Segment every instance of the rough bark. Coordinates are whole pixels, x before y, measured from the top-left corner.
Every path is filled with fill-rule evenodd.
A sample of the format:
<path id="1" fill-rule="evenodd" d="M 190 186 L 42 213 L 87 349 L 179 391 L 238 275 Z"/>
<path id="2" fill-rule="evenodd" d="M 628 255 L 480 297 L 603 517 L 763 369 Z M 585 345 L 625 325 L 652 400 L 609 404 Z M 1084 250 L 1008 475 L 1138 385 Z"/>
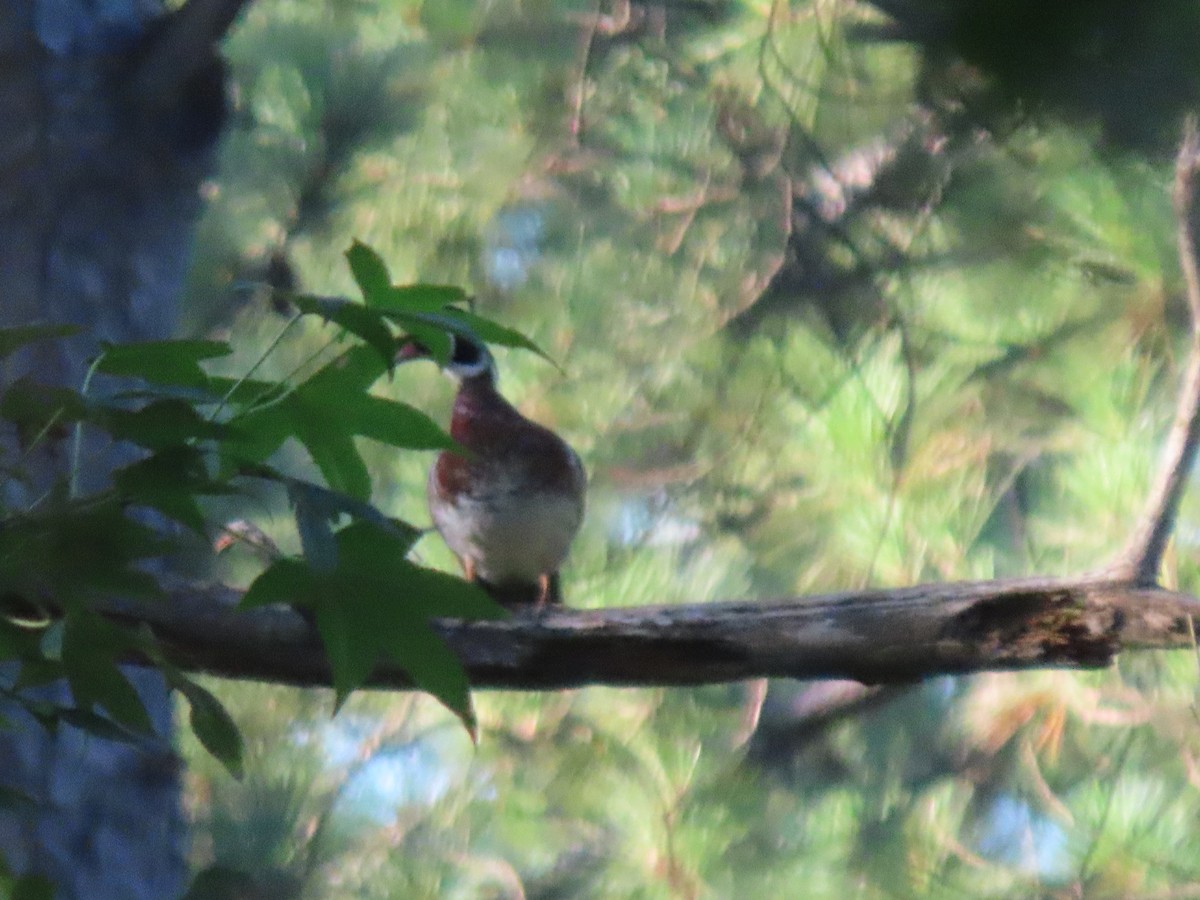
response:
<path id="1" fill-rule="evenodd" d="M 175 330 L 177 300 L 188 259 L 201 179 L 210 169 L 212 145 L 221 125 L 224 108 L 222 67 L 213 53 L 213 23 L 228 23 L 240 2 L 191 2 L 185 8 L 210 13 L 194 44 L 178 32 L 183 13 L 156 19 L 154 4 L 132 0 L 11 0 L 0 5 L 0 255 L 0 325 L 67 322 L 82 325 L 87 334 L 62 342 L 43 342 L 8 359 L 0 371 L 0 388 L 31 372 L 42 382 L 80 386 L 99 340 L 124 341 L 166 338 Z M 184 830 L 179 803 L 179 763 L 170 742 L 172 702 L 156 672 L 140 671 L 134 677 L 160 737 L 136 748 L 99 739 L 64 726 L 49 734 L 13 705 L 0 710 L 12 726 L 0 730 L 0 783 L 33 797 L 34 809 L 0 809 L 0 851 L 13 872 L 44 874 L 56 884 L 58 898 L 162 900 L 182 893 Z M 3 504 L 19 509 L 65 471 L 71 453 L 68 434 L 53 435 L 23 460 L 34 476 L 27 486 L 8 479 L 3 487 Z M 83 486 L 99 484 L 125 452 L 90 438 L 83 443 Z M 163 44 L 182 39 L 194 56 L 163 65 Z M 67 702 L 66 688 L 51 684 L 40 695 L 57 703 Z M 0 671 L 5 686 L 11 685 L 14 672 Z M 0 434 L 0 447 L 12 445 L 12 436 Z"/>
<path id="2" fill-rule="evenodd" d="M 547 690 L 592 685 L 692 685 L 762 677 L 849 678 L 869 683 L 902 683 L 942 674 L 1052 667 L 1102 668 L 1124 649 L 1188 647 L 1200 602 L 1187 595 L 1115 581 L 1028 579 L 927 585 L 901 589 L 861 591 L 783 600 L 520 614 L 500 622 L 442 621 L 438 630 L 459 655 L 476 687 Z M 112 606 L 110 615 L 147 623 L 160 638 L 169 656 L 182 667 L 224 676 L 312 686 L 330 685 L 330 671 L 314 628 L 287 608 L 236 612 L 237 592 L 224 587 L 178 589 L 167 604 Z M 402 688 L 411 685 L 401 666 L 381 663 L 370 682 L 373 687 Z"/>

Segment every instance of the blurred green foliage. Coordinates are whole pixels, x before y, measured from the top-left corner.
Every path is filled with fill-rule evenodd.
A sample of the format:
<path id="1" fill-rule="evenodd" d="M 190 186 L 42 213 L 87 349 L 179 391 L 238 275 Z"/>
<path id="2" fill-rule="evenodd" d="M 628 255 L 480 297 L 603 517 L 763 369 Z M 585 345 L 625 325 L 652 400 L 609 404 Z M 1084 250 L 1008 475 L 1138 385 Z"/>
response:
<path id="1" fill-rule="evenodd" d="M 151 632 L 101 615 L 96 605 L 105 601 L 164 600 L 163 560 L 212 560 L 210 551 L 252 534 L 259 559 L 241 605 L 293 604 L 314 622 L 323 641 L 339 703 L 365 682 L 381 658 L 391 658 L 405 668 L 415 686 L 435 696 L 477 735 L 467 676 L 457 658 L 428 624 L 432 615 L 497 619 L 506 613 L 476 585 L 415 564 L 406 558 L 423 530 L 371 506 L 372 482 L 355 438 L 409 451 L 457 446 L 429 417 L 406 403 L 372 394 L 373 385 L 394 372 L 397 341 L 432 333 L 449 349 L 450 332 L 542 353 L 526 336 L 452 304 L 463 301 L 461 290 L 434 285 L 395 286 L 382 259 L 357 242 L 345 253 L 363 302 L 276 291 L 271 298 L 297 307 L 288 324 L 247 371 L 231 378 L 211 375 L 203 366 L 232 352 L 224 341 L 184 339 L 115 345 L 102 342 L 79 390 L 46 386 L 33 375 L 17 378 L 0 393 L 0 424 L 11 438 L 0 451 L 5 490 L 0 502 L 0 660 L 10 664 L 12 681 L 0 694 L 46 729 L 66 722 L 100 737 L 136 743 L 155 731 L 143 701 L 120 665 L 134 655 L 158 667 L 188 706 L 193 736 L 236 778 L 242 775 L 242 737 L 215 695 L 173 667 Z M 286 498 L 294 518 L 300 553 L 286 556 L 245 519 L 210 528 L 207 500 L 252 497 L 248 482 Z M 254 377 L 305 314 L 323 323 L 328 331 L 316 355 L 331 354 L 322 364 L 278 379 Z M 116 442 L 136 450 L 101 489 L 80 489 L 98 446 Z M 35 342 L 60 339 L 76 329 L 57 326 L 25 326 L 0 330 L 0 360 Z M 319 473 L 324 485 L 285 473 L 270 465 L 287 441 L 304 447 L 304 461 Z M 55 704 L 26 689 L 60 679 L 68 681 L 72 701 Z M 66 461 L 53 481 L 43 479 L 36 460 L 59 455 Z M 397 592 L 413 596 L 407 603 L 394 603 Z"/>
<path id="2" fill-rule="evenodd" d="M 248 281 L 328 295 L 354 289 L 339 252 L 355 237 L 378 248 L 398 282 L 465 284 L 477 310 L 526 332 L 563 367 L 563 375 L 531 354 L 499 354 L 502 390 L 534 418 L 560 430 L 583 453 L 592 474 L 589 515 L 565 573 L 566 602 L 577 607 L 778 596 L 867 585 L 1079 571 L 1101 563 L 1123 543 L 1152 473 L 1159 438 L 1168 419 L 1184 331 L 1163 144 L 1175 92 L 1134 140 L 1113 139 L 1128 111 L 1069 105 L 1105 58 L 1037 43 L 1040 67 L 1017 85 L 937 32 L 884 34 L 888 18 L 851 2 L 255 2 L 228 44 L 238 107 L 202 225 L 189 299 L 195 332 L 236 336 L 228 366 L 244 368 L 282 326 L 263 298 L 242 289 Z M 195 865 L 262 897 L 1125 897 L 1200 884 L 1195 659 L 1185 654 L 1124 657 L 1111 672 L 998 674 L 875 690 L 837 683 L 477 696 L 481 741 L 475 750 L 440 709 L 417 696 L 353 697 L 330 723 L 331 696 L 250 685 L 213 685 L 246 733 L 246 780 L 237 785 L 189 750 Z M 422 456 L 360 446 L 379 505 L 391 515 L 426 523 Z M 445 416 L 452 388 L 430 370 L 402 372 L 381 390 Z M 1186 504 L 1166 579 L 1196 590 L 1194 501 Z M 1180 17 L 1161 64 L 1194 78 L 1191 15 Z M 256 519 L 285 548 L 297 546 L 285 510 L 261 504 Z M 1028 100 L 1044 81 L 1047 53 L 1073 79 L 1044 104 Z M 280 374 L 305 366 L 304 339 L 270 356 Z M 433 537 L 415 546 L 429 564 L 454 569 L 449 552 Z M 1006 5 L 926 3 L 968 17 L 972 8 L 1006 19 Z M 235 582 L 244 573 L 235 555 L 222 575 Z M 951 27 L 951 35 L 978 35 L 979 22 Z"/>

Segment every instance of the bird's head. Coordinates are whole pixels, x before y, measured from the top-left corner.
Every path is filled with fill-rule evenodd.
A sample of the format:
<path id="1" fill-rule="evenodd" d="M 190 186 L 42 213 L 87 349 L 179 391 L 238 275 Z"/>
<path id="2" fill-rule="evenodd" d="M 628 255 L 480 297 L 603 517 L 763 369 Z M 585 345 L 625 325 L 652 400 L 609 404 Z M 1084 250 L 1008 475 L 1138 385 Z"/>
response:
<path id="1" fill-rule="evenodd" d="M 483 377 L 490 383 L 495 383 L 496 371 L 494 359 L 485 345 L 470 338 L 450 333 L 451 348 L 450 359 L 442 368 L 456 383 Z M 410 337 L 400 343 L 396 355 L 397 362 L 405 362 L 413 360 L 431 358 L 430 350 L 419 341 Z"/>

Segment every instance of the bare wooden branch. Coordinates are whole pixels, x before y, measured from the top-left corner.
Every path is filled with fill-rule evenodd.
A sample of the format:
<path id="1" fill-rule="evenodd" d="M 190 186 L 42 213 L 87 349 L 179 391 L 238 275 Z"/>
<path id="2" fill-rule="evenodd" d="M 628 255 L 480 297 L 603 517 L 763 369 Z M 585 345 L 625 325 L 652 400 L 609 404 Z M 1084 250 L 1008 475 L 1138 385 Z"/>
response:
<path id="1" fill-rule="evenodd" d="M 868 590 L 785 600 L 597 610 L 553 610 L 542 615 L 522 614 L 501 622 L 440 621 L 437 629 L 461 658 L 475 687 L 548 690 L 593 685 L 694 685 L 763 677 L 850 678 L 869 683 L 902 683 L 941 674 L 1050 667 L 1102 668 L 1125 648 L 1190 646 L 1189 618 L 1200 616 L 1200 601 L 1174 592 L 1107 581 L 1037 579 L 927 585 L 895 590 Z M 239 595 L 227 587 L 186 588 L 177 589 L 170 602 L 151 605 L 112 604 L 106 612 L 117 618 L 145 623 L 159 638 L 170 660 L 186 669 L 233 677 L 311 686 L 330 685 L 330 671 L 316 631 L 291 609 L 233 610 Z M 373 673 L 371 687 L 409 688 L 411 684 L 400 666 L 385 662 Z"/>
<path id="2" fill-rule="evenodd" d="M 523 614 L 501 622 L 439 621 L 435 627 L 463 662 L 474 687 L 554 691 L 588 685 L 692 685 L 774 677 L 854 679 L 868 684 L 904 684 L 936 675 L 1054 667 L 1091 668 L 1106 666 L 1124 649 L 1194 647 L 1200 599 L 1157 587 L 1155 579 L 1200 438 L 1200 136 L 1194 126 L 1189 128 L 1178 157 L 1175 189 L 1180 257 L 1192 319 L 1191 346 L 1174 424 L 1164 448 L 1162 470 L 1147 501 L 1146 510 L 1126 549 L 1104 573 L 1070 579 L 1031 579 L 926 585 L 892 590 L 865 590 L 773 601 L 594 610 L 553 609 L 542 615 Z M 222 586 L 176 588 L 169 602 L 153 605 L 112 602 L 104 611 L 114 618 L 151 629 L 171 662 L 192 671 L 307 686 L 330 686 L 331 672 L 317 630 L 290 608 L 235 611 L 238 593 Z M 383 661 L 368 682 L 371 687 L 404 689 L 412 686 L 401 665 Z"/>
<path id="3" fill-rule="evenodd" d="M 1164 447 L 1158 476 L 1148 496 L 1144 510 L 1126 546 L 1116 560 L 1106 571 L 1110 576 L 1128 579 L 1139 585 L 1155 584 L 1165 548 L 1173 530 L 1180 502 L 1200 444 L 1200 263 L 1197 246 L 1200 235 L 1200 132 L 1194 118 L 1189 118 L 1177 157 L 1174 187 L 1178 251 L 1189 311 L 1191 340 L 1173 424 Z"/>

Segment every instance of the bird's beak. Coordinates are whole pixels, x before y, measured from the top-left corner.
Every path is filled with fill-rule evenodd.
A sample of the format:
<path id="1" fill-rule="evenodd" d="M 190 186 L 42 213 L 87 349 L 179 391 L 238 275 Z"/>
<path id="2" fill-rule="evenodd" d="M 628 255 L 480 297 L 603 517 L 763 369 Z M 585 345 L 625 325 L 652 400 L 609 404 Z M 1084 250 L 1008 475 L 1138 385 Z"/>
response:
<path id="1" fill-rule="evenodd" d="M 429 349 L 415 339 L 408 337 L 399 342 L 394 359 L 397 364 L 431 357 Z"/>

